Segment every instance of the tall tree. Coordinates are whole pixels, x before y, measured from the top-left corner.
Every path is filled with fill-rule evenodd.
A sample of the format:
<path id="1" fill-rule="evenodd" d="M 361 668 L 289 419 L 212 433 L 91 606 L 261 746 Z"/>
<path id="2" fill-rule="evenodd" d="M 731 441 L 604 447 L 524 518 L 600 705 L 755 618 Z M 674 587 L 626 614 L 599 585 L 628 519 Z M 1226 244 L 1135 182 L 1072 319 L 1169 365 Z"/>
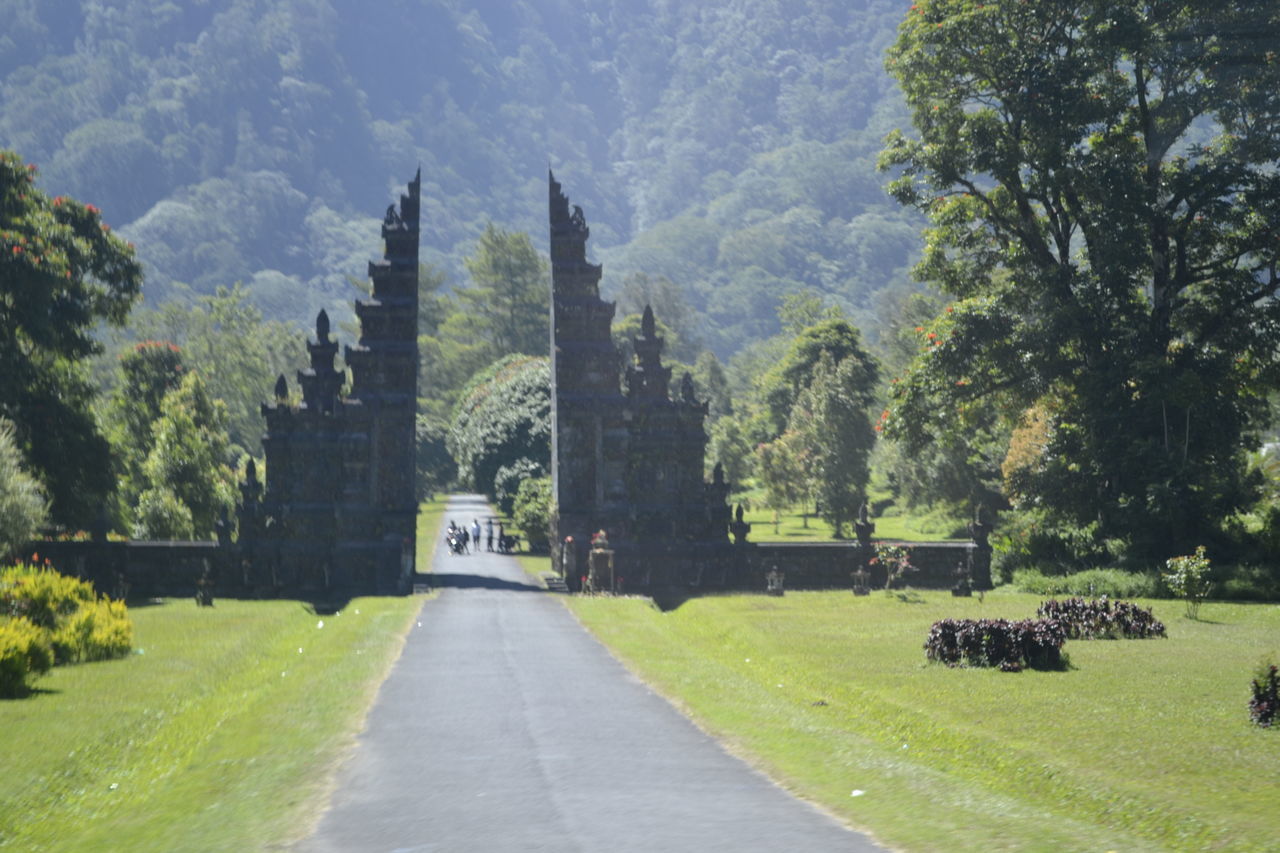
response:
<path id="1" fill-rule="evenodd" d="M 472 286 L 457 292 L 466 310 L 484 320 L 482 333 L 492 346 L 494 358 L 516 353 L 537 355 L 547 353 L 549 346 L 549 321 L 550 299 L 549 267 L 545 258 L 536 251 L 527 234 L 507 231 L 489 222 L 480 237 L 474 254 L 464 261 L 472 281 Z"/>
<path id="2" fill-rule="evenodd" d="M 111 397 L 104 417 L 118 468 L 118 521 L 128 520 L 139 496 L 148 486 L 142 468 L 154 444 L 153 427 L 160 417 L 162 404 L 167 394 L 179 387 L 187 373 L 181 349 L 171 342 L 148 340 L 139 343 L 121 355 L 119 362 L 119 382 Z"/>
<path id="3" fill-rule="evenodd" d="M 282 373 L 289 374 L 307 362 L 304 336 L 295 327 L 276 321 L 265 321 L 260 310 L 248 301 L 249 293 L 239 282 L 231 287 L 219 286 L 212 295 L 199 297 L 193 306 L 171 301 L 155 310 L 138 312 L 130 323 L 133 333 L 149 339 L 171 341 L 181 346 L 185 368 L 201 374 L 212 396 L 224 402 L 226 427 L 231 443 L 249 454 L 259 453 L 263 424 L 259 406 L 268 395 L 276 377 Z"/>
<path id="4" fill-rule="evenodd" d="M 757 478 L 764 487 L 768 506 L 777 514 L 797 504 L 801 505 L 803 524 L 808 528 L 808 507 L 816 488 L 812 457 L 802 436 L 797 431 L 787 431 L 772 441 L 757 445 L 755 467 Z"/>
<path id="5" fill-rule="evenodd" d="M 1038 465 L 1022 465 L 1021 488 L 1066 521 L 1097 521 L 1103 535 L 1130 538 L 1140 553 L 1178 552 L 1249 498 L 1243 453 L 1265 418 L 1264 394 L 1280 374 L 1280 303 L 1276 299 L 1280 245 L 1280 6 L 1269 0 L 1188 0 L 1180 2 L 920 0 L 902 24 L 887 64 L 903 85 L 919 138 L 892 133 L 880 163 L 900 172 L 891 192 L 932 218 L 918 275 L 959 298 L 928 330 L 923 350 L 897 391 L 887 431 L 917 446 L 966 422 L 980 406 L 996 406 L 1011 419 L 1036 403 L 1049 418 Z"/>
<path id="6" fill-rule="evenodd" d="M 831 524 L 836 538 L 842 537 L 845 524 L 853 520 L 859 504 L 865 497 L 869 473 L 869 458 L 875 442 L 875 435 L 868 410 L 874 401 L 874 380 L 868 384 L 868 368 L 855 357 L 849 357 L 837 363 L 829 353 L 823 352 L 814 368 L 811 380 L 799 396 L 792 410 L 789 425 L 798 435 L 813 462 L 812 475 L 823 518 Z"/>
<path id="7" fill-rule="evenodd" d="M 221 511 L 233 504 L 233 476 L 226 464 L 227 438 L 224 423 L 226 406 L 211 396 L 201 376 L 192 372 L 162 400 L 160 417 L 152 427 L 154 442 L 141 471 L 149 487 L 140 494 L 135 532 L 143 538 L 167 538 L 185 532 L 185 523 L 176 529 L 157 529 L 152 520 L 157 516 L 185 518 L 189 523 L 192 535 L 201 538 L 211 537 Z M 158 507 L 166 508 L 164 513 L 154 513 Z"/>
<path id="8" fill-rule="evenodd" d="M 101 348 L 92 334 L 99 322 L 122 324 L 141 287 L 142 273 L 131 246 L 113 235 L 96 208 L 64 197 L 51 198 L 34 187 L 35 166 L 26 166 L 14 152 L 0 151 L 0 366 L 0 415 L 12 421 L 25 459 L 49 493 L 52 520 L 67 525 L 87 525 L 113 486 L 109 448 L 90 410 L 93 391 L 87 377 L 86 359 Z"/>
<path id="9" fill-rule="evenodd" d="M 760 380 L 760 396 L 777 435 L 785 429 L 792 408 L 800 392 L 809 385 L 820 358 L 825 354 L 838 364 L 850 358 L 864 372 L 858 382 L 859 386 L 870 389 L 876 386 L 878 371 L 874 359 L 863 349 L 859 330 L 841 316 L 822 320 L 802 330 L 792 342 L 782 360 L 772 367 Z"/>
<path id="10" fill-rule="evenodd" d="M 25 470 L 20 453 L 15 441 L 14 426 L 8 421 L 0 420 L 0 559 L 15 555 L 15 550 L 27 544 L 36 534 L 40 525 L 45 522 L 47 511 L 47 502 L 39 482 Z"/>

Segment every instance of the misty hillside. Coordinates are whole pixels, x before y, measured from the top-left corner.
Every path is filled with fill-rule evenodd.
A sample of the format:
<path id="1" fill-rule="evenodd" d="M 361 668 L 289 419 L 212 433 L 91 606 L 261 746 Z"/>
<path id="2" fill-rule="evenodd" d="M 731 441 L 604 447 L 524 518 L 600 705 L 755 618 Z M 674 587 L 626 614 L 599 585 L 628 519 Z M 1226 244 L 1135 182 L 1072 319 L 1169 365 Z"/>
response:
<path id="1" fill-rule="evenodd" d="M 379 254 L 377 215 L 422 164 L 424 256 L 465 286 L 461 263 L 487 221 L 528 232 L 545 246 L 546 171 L 550 164 L 592 224 L 593 251 L 606 265 L 606 288 L 616 291 L 632 271 L 669 277 L 683 288 L 708 344 L 723 356 L 776 330 L 774 308 L 785 292 L 811 286 L 868 323 L 886 287 L 905 287 L 918 224 L 885 196 L 873 162 L 885 132 L 907 122 L 900 98 L 882 69 L 882 57 L 906 5 L 888 0 L 744 0 L 722 3 L 657 0 L 382 0 L 38 0 L 0 0 L 0 143 L 40 165 L 43 188 L 94 203 L 137 245 L 147 265 L 147 298 L 159 302 L 243 280 L 269 316 L 305 322 L 322 306 L 345 315 L 366 260 Z"/>

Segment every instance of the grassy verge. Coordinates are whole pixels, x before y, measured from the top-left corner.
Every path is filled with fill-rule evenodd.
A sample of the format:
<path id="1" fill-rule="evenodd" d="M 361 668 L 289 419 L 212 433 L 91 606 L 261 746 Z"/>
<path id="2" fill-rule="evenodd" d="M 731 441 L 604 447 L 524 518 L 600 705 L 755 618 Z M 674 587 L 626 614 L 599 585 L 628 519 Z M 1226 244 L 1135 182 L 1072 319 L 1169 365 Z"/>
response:
<path id="1" fill-rule="evenodd" d="M 253 602 L 219 599 L 214 608 L 199 609 L 188 599 L 130 609 L 135 622 L 135 654 L 123 660 L 58 668 L 36 683 L 40 691 L 29 699 L 0 702 L 0 727 L 4 772 L 0 777 L 0 847 L 25 850 L 239 851 L 264 849 L 292 839 L 305 830 L 335 763 L 354 736 L 377 688 L 399 650 L 421 597 L 356 599 L 337 615 L 318 617 L 294 601 Z"/>
<path id="2" fill-rule="evenodd" d="M 533 578 L 541 580 L 544 574 L 552 573 L 551 558 L 547 555 L 534 555 L 526 553 L 515 555 L 525 573 Z"/>
<path id="3" fill-rule="evenodd" d="M 416 572 L 428 574 L 431 570 L 431 563 L 435 548 L 443 535 L 441 526 L 447 503 L 447 496 L 441 496 L 420 504 L 417 520 L 416 535 Z"/>
<path id="4" fill-rule="evenodd" d="M 951 670 L 924 662 L 922 644 L 932 621 L 944 617 L 1032 616 L 1040 597 L 1011 593 L 979 599 L 953 599 L 945 593 L 917 593 L 903 597 L 791 592 L 781 599 L 744 595 L 698 598 L 665 615 L 641 599 L 573 598 L 568 603 L 586 625 L 641 674 L 712 731 L 792 789 L 891 844 L 914 850 L 1274 850 L 1280 835 L 1275 786 L 1280 758 L 1280 734 L 1250 726 L 1246 708 L 1249 678 L 1261 655 L 1280 651 L 1280 606 L 1212 604 L 1198 623 L 1182 617 L 1180 604 L 1147 601 L 1170 628 L 1168 640 L 1068 642 L 1069 671 L 1009 674 L 982 670 Z"/>

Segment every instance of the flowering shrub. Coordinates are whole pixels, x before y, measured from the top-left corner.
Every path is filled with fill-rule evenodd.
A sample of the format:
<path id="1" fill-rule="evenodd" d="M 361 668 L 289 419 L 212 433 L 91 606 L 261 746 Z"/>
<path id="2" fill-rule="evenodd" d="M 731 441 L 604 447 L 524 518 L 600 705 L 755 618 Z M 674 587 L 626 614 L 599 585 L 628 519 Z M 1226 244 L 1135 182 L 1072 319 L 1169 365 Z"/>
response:
<path id="1" fill-rule="evenodd" d="M 900 545 L 879 544 L 875 545 L 875 555 L 868 560 L 871 565 L 883 565 L 886 572 L 885 590 L 890 590 L 896 582 L 908 573 L 917 570 L 910 562 L 910 549 Z"/>
<path id="2" fill-rule="evenodd" d="M 100 598 L 90 583 L 60 574 L 47 565 L 18 564 L 0 571 L 0 619 L 27 622 L 40 632 L 44 643 L 51 649 L 55 663 L 99 660 L 127 654 L 132 644 L 132 625 L 123 602 Z"/>
<path id="3" fill-rule="evenodd" d="M 1195 554 L 1173 557 L 1166 561 L 1167 570 L 1162 576 L 1166 584 L 1175 596 L 1185 599 L 1187 616 L 1193 619 L 1197 618 L 1200 605 L 1208 595 L 1211 585 L 1209 578 L 1210 562 L 1205 553 L 1204 545 L 1197 547 Z"/>
<path id="4" fill-rule="evenodd" d="M 1249 703 L 1250 719 L 1257 725 L 1266 728 L 1272 726 L 1280 709 L 1280 677 L 1277 666 L 1273 663 L 1267 662 L 1262 665 L 1255 679 L 1251 683 L 1253 695 Z"/>
<path id="5" fill-rule="evenodd" d="M 1061 648 L 1067 638 L 1065 628 L 1054 619 L 1042 619 L 1014 621 L 1002 619 L 969 620 L 965 619 L 944 619 L 934 623 L 924 646 L 928 659 L 951 666 L 997 667 L 1005 672 L 1015 672 L 1025 668 L 1052 669 L 1062 666 Z"/>
<path id="6" fill-rule="evenodd" d="M 1154 618 L 1150 609 L 1144 609 L 1130 602 L 1121 601 L 1111 602 L 1105 597 L 1090 601 L 1077 597 L 1059 601 L 1053 599 L 1043 602 L 1037 610 L 1037 618 L 1047 618 L 1056 620 L 1062 625 L 1069 639 L 1112 639 L 1129 638 L 1136 639 L 1166 636 L 1165 625 Z"/>

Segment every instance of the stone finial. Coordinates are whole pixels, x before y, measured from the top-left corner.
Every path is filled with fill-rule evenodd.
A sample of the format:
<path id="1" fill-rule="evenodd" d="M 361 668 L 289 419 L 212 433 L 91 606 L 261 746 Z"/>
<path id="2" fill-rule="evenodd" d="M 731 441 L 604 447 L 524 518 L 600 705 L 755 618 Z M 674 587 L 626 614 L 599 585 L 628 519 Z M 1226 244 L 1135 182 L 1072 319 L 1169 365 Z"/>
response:
<path id="1" fill-rule="evenodd" d="M 654 338 L 656 335 L 656 324 L 654 312 L 649 304 L 646 304 L 642 317 L 641 328 L 642 335 L 646 338 Z"/>
<path id="2" fill-rule="evenodd" d="M 683 375 L 681 385 L 681 392 L 682 400 L 687 403 L 697 403 L 696 394 L 693 379 L 690 373 L 687 370 Z"/>
<path id="3" fill-rule="evenodd" d="M 865 524 L 869 522 L 869 507 L 867 501 L 864 499 L 861 503 L 858 510 L 858 522 Z"/>
<path id="4" fill-rule="evenodd" d="M 316 327 L 317 343 L 324 344 L 329 342 L 330 326 L 330 321 L 325 310 L 321 309 L 318 314 L 316 320 Z"/>
<path id="5" fill-rule="evenodd" d="M 737 504 L 735 511 L 735 521 L 740 524 L 743 523 L 744 517 L 744 509 L 742 504 Z"/>
<path id="6" fill-rule="evenodd" d="M 717 462 L 713 470 L 713 484 L 718 485 L 724 485 L 724 472 L 722 463 Z"/>
<path id="7" fill-rule="evenodd" d="M 251 457 L 246 464 L 246 483 L 251 484 L 255 484 L 257 481 L 257 468 L 255 460 Z"/>
<path id="8" fill-rule="evenodd" d="M 570 225 L 577 231 L 585 236 L 589 235 L 589 229 L 587 225 L 584 212 L 581 206 L 572 204 L 573 212 L 570 218 Z"/>
<path id="9" fill-rule="evenodd" d="M 288 385 L 285 375 L 281 373 L 278 378 L 274 390 L 274 396 L 277 401 L 283 401 L 287 399 L 289 394 Z"/>

